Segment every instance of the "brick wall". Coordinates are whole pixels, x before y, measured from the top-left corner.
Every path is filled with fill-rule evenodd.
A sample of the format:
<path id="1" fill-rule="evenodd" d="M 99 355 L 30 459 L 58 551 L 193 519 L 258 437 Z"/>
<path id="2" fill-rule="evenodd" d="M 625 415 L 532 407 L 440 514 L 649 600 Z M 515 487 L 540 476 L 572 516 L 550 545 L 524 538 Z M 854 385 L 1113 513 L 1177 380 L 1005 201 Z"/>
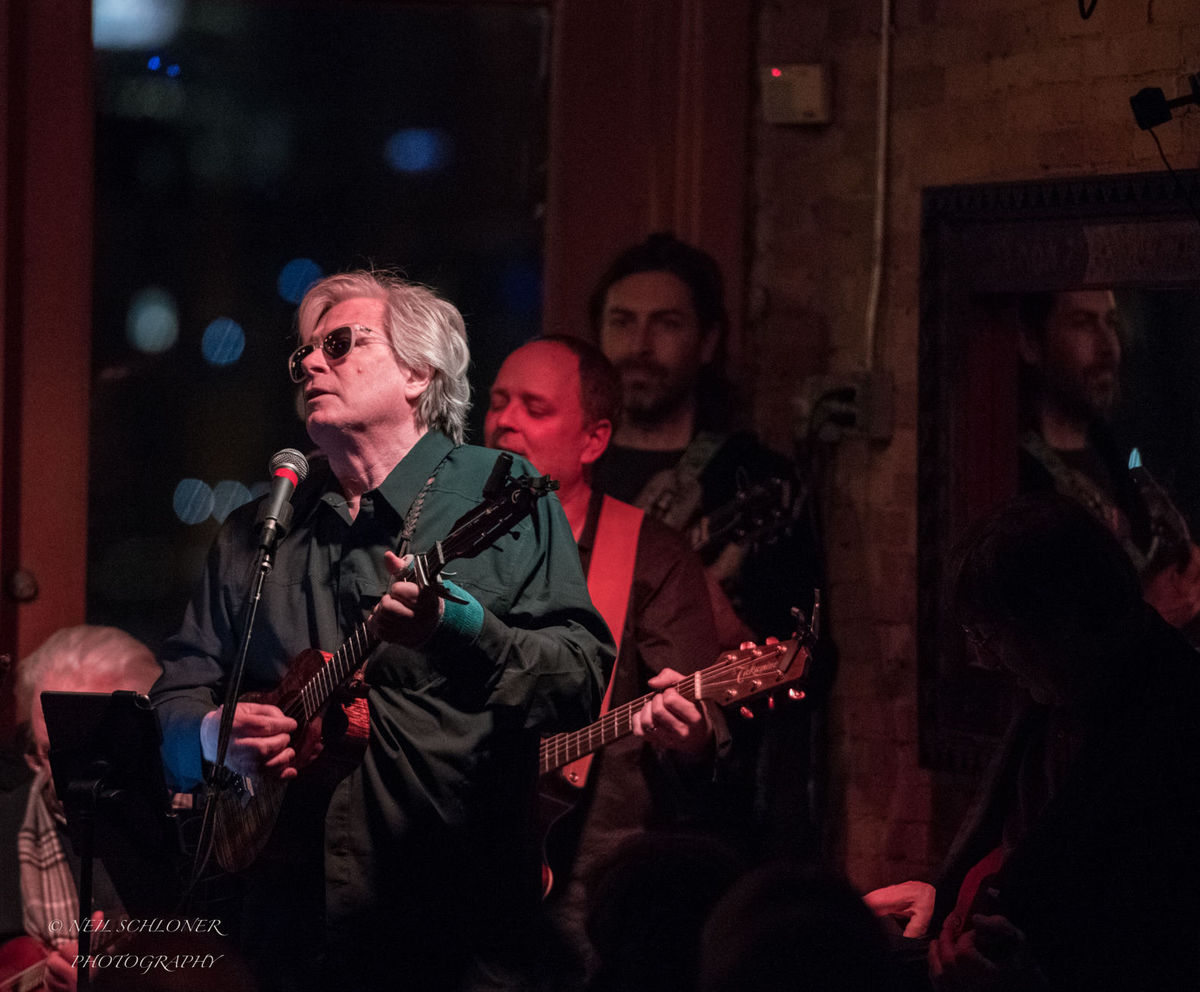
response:
<path id="1" fill-rule="evenodd" d="M 757 63 L 826 63 L 834 75 L 833 123 L 823 127 L 754 125 L 754 238 L 747 340 L 759 430 L 774 446 L 790 450 L 794 420 L 792 399 L 805 374 L 863 369 L 869 359 L 895 376 L 895 432 L 887 446 L 840 441 L 825 475 L 830 606 L 842 660 L 831 711 L 834 846 L 853 882 L 863 888 L 929 873 L 939 862 L 972 783 L 918 769 L 916 757 L 916 431 L 920 193 L 924 186 L 1162 170 L 1152 138 L 1135 126 L 1127 98 L 1143 86 L 1160 86 L 1168 98 L 1187 92 L 1186 76 L 1200 71 L 1200 22 L 1194 0 L 1098 0 L 1091 19 L 1081 20 L 1076 0 L 894 0 L 885 267 L 874 356 L 864 354 L 866 306 L 870 282 L 881 9 L 875 0 L 761 0 Z M 1173 165 L 1185 169 L 1200 166 L 1200 109 L 1192 108 L 1156 130 Z"/>

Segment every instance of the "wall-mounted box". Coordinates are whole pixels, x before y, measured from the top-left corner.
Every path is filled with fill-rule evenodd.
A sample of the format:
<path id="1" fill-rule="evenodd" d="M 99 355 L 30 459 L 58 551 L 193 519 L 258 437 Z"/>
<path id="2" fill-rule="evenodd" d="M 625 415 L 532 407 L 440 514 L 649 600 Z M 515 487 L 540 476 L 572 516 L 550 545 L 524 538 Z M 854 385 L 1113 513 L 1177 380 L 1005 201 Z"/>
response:
<path id="1" fill-rule="evenodd" d="M 800 124 L 804 125 L 827 124 L 831 122 L 831 83 L 829 67 L 823 64 L 779 64 L 761 67 L 760 72 L 764 120 L 770 124 Z"/>

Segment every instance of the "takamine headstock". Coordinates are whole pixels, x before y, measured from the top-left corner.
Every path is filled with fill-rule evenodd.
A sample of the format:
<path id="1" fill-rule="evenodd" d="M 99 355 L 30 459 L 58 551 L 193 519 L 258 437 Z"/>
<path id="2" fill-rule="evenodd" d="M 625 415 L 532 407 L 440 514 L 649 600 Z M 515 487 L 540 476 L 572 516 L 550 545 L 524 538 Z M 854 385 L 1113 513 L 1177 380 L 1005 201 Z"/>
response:
<path id="1" fill-rule="evenodd" d="M 762 645 L 746 641 L 736 650 L 723 653 L 715 664 L 695 674 L 695 698 L 709 699 L 722 706 L 740 705 L 739 713 L 748 719 L 755 714 L 744 704 L 758 697 L 786 688 L 790 699 L 803 699 L 811 667 L 811 649 L 818 638 L 820 607 L 819 590 L 814 590 L 814 605 L 811 619 L 805 623 L 802 612 L 795 608 L 792 613 L 800 621 L 796 635 L 784 641 L 769 637 Z"/>

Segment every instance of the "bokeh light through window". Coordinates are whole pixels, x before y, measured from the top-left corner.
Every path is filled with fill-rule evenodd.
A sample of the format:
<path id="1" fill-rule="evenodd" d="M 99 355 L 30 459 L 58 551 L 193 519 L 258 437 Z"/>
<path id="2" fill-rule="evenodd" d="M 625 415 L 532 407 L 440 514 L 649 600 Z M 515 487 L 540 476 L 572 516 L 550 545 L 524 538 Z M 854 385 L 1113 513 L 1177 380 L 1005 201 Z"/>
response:
<path id="1" fill-rule="evenodd" d="M 294 343 L 294 308 L 306 289 L 323 274 L 366 266 L 390 267 L 441 292 L 464 312 L 471 342 L 473 396 L 482 396 L 506 353 L 540 329 L 550 4 L 346 3 L 338 0 L 274 3 L 267 0 L 94 0 L 96 169 L 88 620 L 119 625 L 154 646 L 177 627 L 217 528 L 249 494 L 262 491 L 271 454 L 284 447 L 312 450 L 285 367 Z M 478 403 L 468 425 L 478 440 L 484 411 Z M 140 573 L 167 577 L 153 583 L 132 581 Z M 134 560 L 153 549 L 156 561 Z"/>

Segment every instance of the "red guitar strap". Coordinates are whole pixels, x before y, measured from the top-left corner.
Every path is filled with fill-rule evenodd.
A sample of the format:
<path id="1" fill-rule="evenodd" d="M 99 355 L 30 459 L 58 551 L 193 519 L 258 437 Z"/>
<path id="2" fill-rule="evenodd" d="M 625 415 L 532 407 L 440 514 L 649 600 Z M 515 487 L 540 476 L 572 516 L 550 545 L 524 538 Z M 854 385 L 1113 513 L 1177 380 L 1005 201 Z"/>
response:
<path id="1" fill-rule="evenodd" d="M 595 607 L 605 621 L 614 639 L 618 658 L 632 587 L 640 528 L 645 515 L 643 510 L 605 495 L 598 520 L 587 577 L 589 593 Z M 571 786 L 582 788 L 586 783 L 593 754 L 589 754 L 561 768 L 560 773 Z M 608 711 L 616 674 L 616 659 L 600 709 L 600 716 Z"/>
<path id="2" fill-rule="evenodd" d="M 958 928 L 956 936 L 971 928 L 972 907 L 976 900 L 980 890 L 1003 865 L 1005 854 L 1003 845 L 998 845 L 967 872 L 960 886 L 952 914 L 958 922 Z"/>

